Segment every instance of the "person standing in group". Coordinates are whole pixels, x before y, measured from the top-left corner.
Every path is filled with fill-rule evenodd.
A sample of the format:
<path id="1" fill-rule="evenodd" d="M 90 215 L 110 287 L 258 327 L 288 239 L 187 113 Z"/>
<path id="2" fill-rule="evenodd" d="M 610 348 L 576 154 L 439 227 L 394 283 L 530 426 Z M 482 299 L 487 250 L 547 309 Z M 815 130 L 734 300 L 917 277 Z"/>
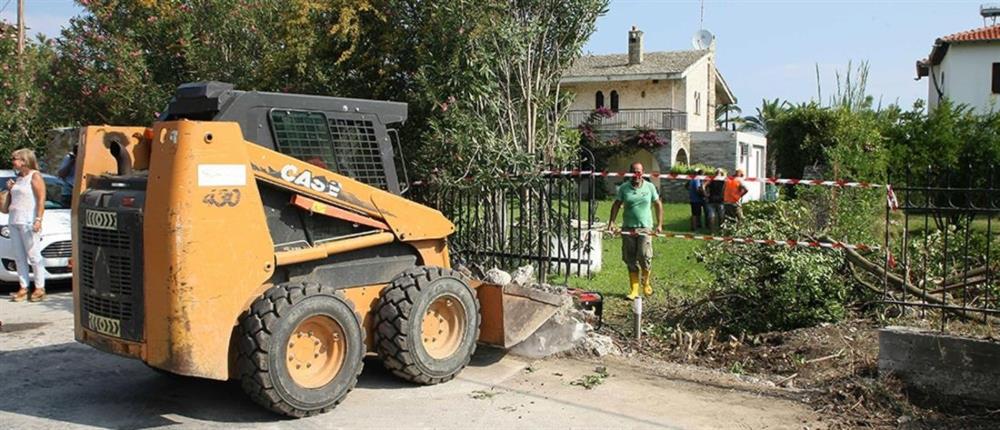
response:
<path id="1" fill-rule="evenodd" d="M 704 226 L 702 221 L 705 207 L 705 201 L 704 197 L 705 191 L 702 179 L 696 178 L 689 181 L 687 185 L 691 210 L 691 230 L 694 231 Z M 696 169 L 695 175 L 700 176 L 704 174 L 703 169 Z"/>
<path id="2" fill-rule="evenodd" d="M 15 261 L 19 280 L 20 288 L 17 292 L 11 294 L 12 301 L 18 302 L 26 300 L 34 302 L 43 300 L 45 296 L 45 282 L 41 251 L 41 231 L 46 199 L 46 190 L 44 180 L 38 169 L 37 158 L 31 149 L 19 149 L 13 152 L 11 161 L 17 176 L 7 182 L 7 193 L 2 202 L 2 210 L 9 214 L 10 241 L 12 240 L 15 253 Z M 29 295 L 29 265 L 34 269 L 34 291 Z"/>
<path id="3" fill-rule="evenodd" d="M 713 179 L 707 181 L 705 187 L 707 196 L 707 200 L 705 208 L 708 219 L 708 226 L 713 233 L 718 231 L 724 215 L 724 196 L 726 173 L 722 168 L 716 168 Z"/>
<path id="4" fill-rule="evenodd" d="M 725 182 L 724 196 L 725 212 L 726 219 L 732 219 L 739 223 L 743 218 L 741 200 L 748 192 L 742 181 L 744 174 L 741 169 L 736 169 L 733 177 L 729 178 Z"/>
<path id="5" fill-rule="evenodd" d="M 647 297 L 653 294 L 651 283 L 652 239 L 651 235 L 654 225 L 651 209 L 655 209 L 655 233 L 662 233 L 662 206 L 656 186 L 643 178 L 644 170 L 642 163 L 636 162 L 631 165 L 632 179 L 618 186 L 617 196 L 612 206 L 608 227 L 609 231 L 613 231 L 619 209 L 624 206 L 622 229 L 622 257 L 629 270 L 630 288 L 628 298 L 634 299 L 639 296 L 640 281 L 642 282 L 643 292 Z"/>

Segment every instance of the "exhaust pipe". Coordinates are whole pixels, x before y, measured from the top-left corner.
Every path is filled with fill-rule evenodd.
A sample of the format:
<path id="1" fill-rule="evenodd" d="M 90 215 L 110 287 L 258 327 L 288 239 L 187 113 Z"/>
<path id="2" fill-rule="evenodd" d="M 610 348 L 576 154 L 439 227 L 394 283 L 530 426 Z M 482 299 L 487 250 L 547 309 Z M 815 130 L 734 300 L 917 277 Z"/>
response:
<path id="1" fill-rule="evenodd" d="M 128 151 L 125 150 L 124 145 L 117 141 L 112 141 L 110 148 L 111 155 L 115 158 L 117 166 L 117 174 L 120 176 L 132 174 L 132 161 Z"/>

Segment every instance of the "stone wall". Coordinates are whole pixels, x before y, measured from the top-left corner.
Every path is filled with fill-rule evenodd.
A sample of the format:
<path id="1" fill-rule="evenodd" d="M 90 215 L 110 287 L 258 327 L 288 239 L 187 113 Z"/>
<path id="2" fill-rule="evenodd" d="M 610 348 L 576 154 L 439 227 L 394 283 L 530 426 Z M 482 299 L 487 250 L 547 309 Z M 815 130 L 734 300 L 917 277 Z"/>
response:
<path id="1" fill-rule="evenodd" d="M 688 190 L 685 188 L 688 181 L 674 180 L 661 180 L 660 189 L 660 196 L 662 201 L 670 203 L 689 203 L 689 197 Z"/>
<path id="2" fill-rule="evenodd" d="M 705 133 L 695 133 L 690 136 L 692 149 L 691 156 L 691 162 L 703 164 L 713 167 L 720 167 L 727 170 L 727 173 L 732 173 L 735 169 L 738 163 L 738 147 L 736 139 L 735 132 L 707 132 Z"/>

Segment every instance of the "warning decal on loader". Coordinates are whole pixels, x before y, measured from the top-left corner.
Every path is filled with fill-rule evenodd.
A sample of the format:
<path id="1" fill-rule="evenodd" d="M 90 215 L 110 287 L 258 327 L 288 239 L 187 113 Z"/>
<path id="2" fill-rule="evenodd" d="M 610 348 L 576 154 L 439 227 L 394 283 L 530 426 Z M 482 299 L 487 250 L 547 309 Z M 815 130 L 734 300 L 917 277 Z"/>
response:
<path id="1" fill-rule="evenodd" d="M 246 166 L 242 164 L 198 164 L 198 185 L 201 187 L 209 187 L 242 186 L 246 186 Z"/>

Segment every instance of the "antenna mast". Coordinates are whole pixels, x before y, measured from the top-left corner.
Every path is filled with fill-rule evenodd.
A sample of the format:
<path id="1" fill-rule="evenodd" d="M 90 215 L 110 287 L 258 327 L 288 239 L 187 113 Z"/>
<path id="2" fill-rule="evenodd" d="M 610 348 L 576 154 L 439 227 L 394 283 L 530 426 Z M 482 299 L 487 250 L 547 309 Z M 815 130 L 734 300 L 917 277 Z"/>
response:
<path id="1" fill-rule="evenodd" d="M 701 0 L 700 5 L 700 13 L 699 30 L 704 29 L 704 0 Z"/>

